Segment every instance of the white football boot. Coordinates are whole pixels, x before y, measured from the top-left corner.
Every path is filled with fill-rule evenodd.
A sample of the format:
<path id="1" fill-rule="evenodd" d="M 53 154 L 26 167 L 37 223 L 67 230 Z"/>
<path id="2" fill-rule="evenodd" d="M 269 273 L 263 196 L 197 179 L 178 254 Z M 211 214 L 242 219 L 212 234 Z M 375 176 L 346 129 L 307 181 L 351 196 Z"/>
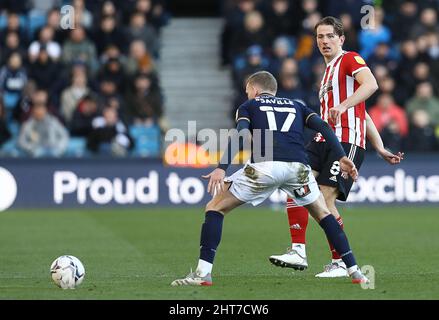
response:
<path id="1" fill-rule="evenodd" d="M 286 253 L 282 255 L 273 255 L 269 257 L 269 261 L 273 264 L 277 266 L 284 267 L 293 268 L 293 269 L 302 271 L 306 269 L 308 267 L 306 255 L 304 256 L 300 255 L 296 250 L 291 248 L 287 248 L 287 253 Z"/>
<path id="2" fill-rule="evenodd" d="M 200 276 L 198 271 L 194 272 L 191 271 L 185 278 L 181 279 L 174 280 L 171 284 L 171 286 L 210 286 L 213 284 L 211 275 L 210 273 L 204 276 Z"/>
<path id="3" fill-rule="evenodd" d="M 332 262 L 324 267 L 324 271 L 321 273 L 315 275 L 315 277 L 322 278 L 328 278 L 345 277 L 349 277 L 349 275 L 345 264 L 341 259 L 336 261 Z"/>

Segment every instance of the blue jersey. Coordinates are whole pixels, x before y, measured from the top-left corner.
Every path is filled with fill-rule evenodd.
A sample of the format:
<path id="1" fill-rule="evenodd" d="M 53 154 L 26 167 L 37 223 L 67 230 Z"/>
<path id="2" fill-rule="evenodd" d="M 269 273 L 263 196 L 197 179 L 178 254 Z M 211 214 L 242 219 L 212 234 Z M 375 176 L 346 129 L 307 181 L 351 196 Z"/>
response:
<path id="1" fill-rule="evenodd" d="M 250 131 L 257 129 L 261 129 L 261 149 L 272 148 L 273 152 L 273 161 L 298 162 L 308 164 L 308 159 L 304 144 L 304 129 L 306 122 L 310 116 L 316 113 L 301 102 L 294 100 L 272 96 L 267 94 L 259 96 L 242 104 L 238 109 L 236 113 L 236 121 L 245 120 L 250 123 Z M 265 130 L 271 131 L 273 135 L 273 142 L 272 146 L 265 146 Z M 252 162 L 254 162 L 254 155 L 255 150 L 252 150 Z"/>

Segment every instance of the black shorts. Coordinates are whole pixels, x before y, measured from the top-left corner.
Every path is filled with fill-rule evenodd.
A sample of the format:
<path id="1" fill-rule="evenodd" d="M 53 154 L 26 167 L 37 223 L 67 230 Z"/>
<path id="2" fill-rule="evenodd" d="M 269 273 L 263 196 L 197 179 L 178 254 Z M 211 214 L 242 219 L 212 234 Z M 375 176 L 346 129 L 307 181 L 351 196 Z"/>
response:
<path id="1" fill-rule="evenodd" d="M 319 185 L 323 185 L 335 187 L 340 191 L 337 200 L 346 201 L 353 183 L 353 179 L 349 177 L 345 180 L 341 175 L 339 162 L 337 158 L 329 147 L 327 143 L 311 141 L 306 147 L 310 165 L 313 170 L 320 172 L 316 180 Z M 355 145 L 348 143 L 340 143 L 349 159 L 353 161 L 358 171 L 359 170 L 364 159 L 365 150 Z"/>

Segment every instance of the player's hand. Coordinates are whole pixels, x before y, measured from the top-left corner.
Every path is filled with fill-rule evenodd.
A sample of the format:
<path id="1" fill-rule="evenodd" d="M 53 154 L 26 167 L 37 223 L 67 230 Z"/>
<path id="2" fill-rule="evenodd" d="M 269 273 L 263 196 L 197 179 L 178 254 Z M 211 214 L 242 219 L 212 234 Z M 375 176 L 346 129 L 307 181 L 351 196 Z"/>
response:
<path id="1" fill-rule="evenodd" d="M 350 159 L 345 156 L 340 159 L 340 168 L 342 173 L 342 177 L 346 179 L 347 179 L 346 173 L 347 174 L 355 181 L 357 180 L 358 176 L 358 172 L 355 165 Z"/>
<path id="2" fill-rule="evenodd" d="M 203 175 L 202 178 L 209 179 L 208 187 L 207 191 L 213 196 L 219 191 L 220 192 L 224 191 L 224 185 L 225 171 L 222 169 L 218 168 L 214 169 L 211 173 L 207 175 Z"/>
<path id="3" fill-rule="evenodd" d="M 381 149 L 383 150 L 378 150 L 379 155 L 386 161 L 390 164 L 394 165 L 395 164 L 399 164 L 404 158 L 404 153 L 402 152 L 398 152 L 396 155 L 389 151 L 385 149 Z"/>
<path id="4" fill-rule="evenodd" d="M 341 116 L 341 114 L 345 112 L 347 109 L 348 108 L 341 104 L 329 109 L 329 119 L 328 119 L 330 123 L 335 125 Z"/>

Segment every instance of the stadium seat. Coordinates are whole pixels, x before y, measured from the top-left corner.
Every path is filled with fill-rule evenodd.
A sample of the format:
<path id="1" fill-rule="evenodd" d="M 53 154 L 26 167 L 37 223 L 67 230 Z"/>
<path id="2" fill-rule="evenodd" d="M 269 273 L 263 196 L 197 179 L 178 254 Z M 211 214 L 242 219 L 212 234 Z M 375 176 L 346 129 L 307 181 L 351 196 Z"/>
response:
<path id="1" fill-rule="evenodd" d="M 17 104 L 20 98 L 20 96 L 18 93 L 10 92 L 5 91 L 3 95 L 3 102 L 6 109 L 13 109 Z"/>
<path id="2" fill-rule="evenodd" d="M 148 127 L 139 125 L 135 125 L 130 127 L 130 133 L 134 141 L 135 146 L 132 152 L 132 156 L 149 157 L 154 157 L 159 156 L 160 152 L 160 136 L 161 138 L 160 129 L 158 126 L 152 126 Z"/>
<path id="3" fill-rule="evenodd" d="M 13 157 L 18 157 L 23 156 L 23 153 L 18 149 L 17 144 L 17 140 L 14 138 L 11 139 L 5 143 L 3 145 L 0 149 L 0 155 L 4 156 Z"/>
<path id="4" fill-rule="evenodd" d="M 30 37 L 33 37 L 36 30 L 46 24 L 46 16 L 37 12 L 33 13 L 34 12 L 31 12 L 28 17 L 28 33 Z"/>
<path id="5" fill-rule="evenodd" d="M 77 137 L 71 137 L 68 144 L 67 148 L 64 154 L 64 156 L 69 157 L 82 157 L 87 154 L 86 145 L 86 140 L 85 138 Z"/>

